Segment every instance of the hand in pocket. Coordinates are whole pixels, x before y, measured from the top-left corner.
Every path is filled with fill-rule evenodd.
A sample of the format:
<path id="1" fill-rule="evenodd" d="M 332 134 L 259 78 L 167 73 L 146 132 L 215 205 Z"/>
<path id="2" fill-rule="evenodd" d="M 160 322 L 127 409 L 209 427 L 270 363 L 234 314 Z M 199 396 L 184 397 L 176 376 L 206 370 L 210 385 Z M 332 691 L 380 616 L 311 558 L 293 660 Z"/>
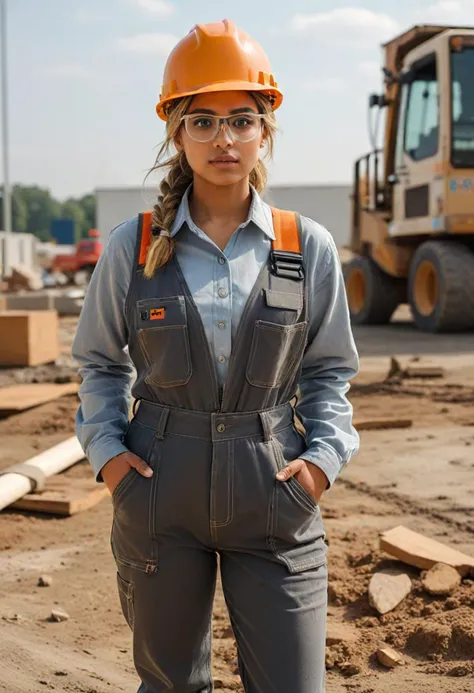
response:
<path id="1" fill-rule="evenodd" d="M 131 452 L 124 452 L 108 461 L 101 471 L 102 477 L 112 495 L 118 485 L 128 472 L 133 468 L 141 475 L 148 478 L 152 477 L 154 471 L 139 457 Z"/>

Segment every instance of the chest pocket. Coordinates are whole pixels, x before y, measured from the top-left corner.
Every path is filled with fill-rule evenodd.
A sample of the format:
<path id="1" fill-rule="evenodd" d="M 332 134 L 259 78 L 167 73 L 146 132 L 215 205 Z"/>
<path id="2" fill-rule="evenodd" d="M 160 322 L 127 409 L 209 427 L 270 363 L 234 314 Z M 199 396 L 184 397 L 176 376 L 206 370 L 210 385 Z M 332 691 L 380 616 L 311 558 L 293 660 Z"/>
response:
<path id="1" fill-rule="evenodd" d="M 145 299 L 137 301 L 137 313 L 138 337 L 141 348 L 148 370 L 146 382 L 163 387 L 173 387 L 183 385 L 189 382 L 192 374 L 192 369 L 187 322 L 186 302 L 184 296 Z"/>
<path id="2" fill-rule="evenodd" d="M 266 305 L 270 309 L 267 313 L 272 320 L 259 320 L 255 321 L 250 353 L 246 373 L 247 380 L 253 386 L 265 388 L 273 388 L 281 386 L 286 377 L 291 376 L 293 369 L 298 367 L 302 358 L 307 338 L 308 322 L 296 322 L 303 307 L 303 299 L 302 294 L 287 293 L 265 290 Z"/>

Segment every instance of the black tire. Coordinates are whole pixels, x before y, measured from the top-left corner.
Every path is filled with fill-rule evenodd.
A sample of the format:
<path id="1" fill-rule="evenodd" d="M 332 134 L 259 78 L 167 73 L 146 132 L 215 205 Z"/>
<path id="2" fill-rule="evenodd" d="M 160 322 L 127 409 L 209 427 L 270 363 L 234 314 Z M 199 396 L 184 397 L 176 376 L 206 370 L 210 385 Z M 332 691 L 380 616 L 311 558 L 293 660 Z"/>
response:
<path id="1" fill-rule="evenodd" d="M 417 250 L 411 263 L 409 281 L 409 301 L 415 322 L 421 330 L 434 333 L 439 332 L 459 332 L 474 329 L 474 253 L 466 246 L 456 241 L 433 241 L 424 242 Z"/>
<path id="2" fill-rule="evenodd" d="M 344 270 L 345 283 L 352 323 L 356 325 L 382 325 L 388 323 L 396 309 L 406 299 L 406 281 L 392 277 L 380 269 L 372 259 L 364 256 L 358 256 L 345 265 Z"/>

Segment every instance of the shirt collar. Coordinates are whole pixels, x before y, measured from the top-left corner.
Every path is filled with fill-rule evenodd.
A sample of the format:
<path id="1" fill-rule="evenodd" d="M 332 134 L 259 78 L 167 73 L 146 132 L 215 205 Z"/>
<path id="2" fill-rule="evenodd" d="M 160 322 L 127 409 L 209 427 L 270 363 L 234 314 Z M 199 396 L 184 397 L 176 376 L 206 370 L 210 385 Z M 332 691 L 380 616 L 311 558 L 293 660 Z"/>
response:
<path id="1" fill-rule="evenodd" d="M 247 219 L 239 228 L 244 228 L 252 222 L 272 240 L 275 240 L 272 215 L 270 207 L 263 201 L 258 193 L 253 186 L 251 186 L 252 200 Z M 192 184 L 187 189 L 181 201 L 170 233 L 173 238 L 182 227 L 186 223 L 191 231 L 196 231 L 197 228 L 191 217 L 189 205 L 189 200 Z"/>

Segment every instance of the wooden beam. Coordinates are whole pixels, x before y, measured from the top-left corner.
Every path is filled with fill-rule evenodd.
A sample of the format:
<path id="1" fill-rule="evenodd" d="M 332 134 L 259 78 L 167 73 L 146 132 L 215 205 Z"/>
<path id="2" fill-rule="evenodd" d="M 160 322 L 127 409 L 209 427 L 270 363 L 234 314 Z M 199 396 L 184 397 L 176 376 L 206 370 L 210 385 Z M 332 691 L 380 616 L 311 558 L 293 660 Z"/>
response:
<path id="1" fill-rule="evenodd" d="M 442 543 L 424 536 L 400 525 L 382 534 L 380 538 L 380 548 L 403 562 L 423 570 L 428 570 L 438 563 L 443 563 L 456 569 L 464 577 L 474 569 L 474 558 L 458 551 Z"/>

